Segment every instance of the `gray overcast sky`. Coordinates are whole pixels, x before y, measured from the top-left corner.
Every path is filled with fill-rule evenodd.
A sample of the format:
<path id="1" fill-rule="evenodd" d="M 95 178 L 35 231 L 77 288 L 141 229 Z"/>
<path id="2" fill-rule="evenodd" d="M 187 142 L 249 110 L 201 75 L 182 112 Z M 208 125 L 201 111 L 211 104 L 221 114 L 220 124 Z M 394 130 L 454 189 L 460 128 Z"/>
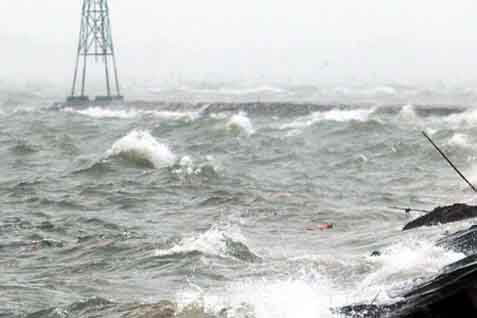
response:
<path id="1" fill-rule="evenodd" d="M 244 0 L 238 1 L 220 0 L 110 0 L 114 36 L 118 54 L 121 76 L 130 80 L 149 80 L 164 81 L 176 79 L 214 81 L 292 81 L 301 83 L 398 81 L 402 82 L 473 81 L 477 79 L 477 1 L 463 0 L 446 1 L 432 0 L 332 0 Z M 0 78 L 30 79 L 37 80 L 43 78 L 53 82 L 61 82 L 70 79 L 79 29 L 80 0 L 0 0 L 0 39 L 2 43 L 1 60 L 7 64 L 1 67 Z"/>

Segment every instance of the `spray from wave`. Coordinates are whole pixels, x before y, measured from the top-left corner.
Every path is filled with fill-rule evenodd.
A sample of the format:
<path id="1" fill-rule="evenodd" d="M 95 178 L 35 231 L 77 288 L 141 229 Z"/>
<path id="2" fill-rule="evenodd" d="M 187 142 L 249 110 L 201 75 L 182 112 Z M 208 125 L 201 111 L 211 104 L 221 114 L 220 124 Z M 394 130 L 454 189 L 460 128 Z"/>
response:
<path id="1" fill-rule="evenodd" d="M 332 308 L 340 304 L 338 293 L 334 299 L 330 298 L 329 293 L 332 288 L 327 280 L 317 274 L 304 273 L 301 279 L 263 279 L 245 282 L 230 283 L 226 288 L 215 293 L 205 292 L 198 286 L 191 290 L 182 292 L 177 296 L 179 308 L 198 307 L 215 316 L 226 313 L 228 317 L 243 317 L 266 318 L 272 317 L 293 318 L 297 317 L 312 318 L 318 317 L 322 318 L 333 317 Z"/>
<path id="2" fill-rule="evenodd" d="M 159 143 L 148 131 L 134 130 L 129 133 L 129 134 L 115 142 L 111 148 L 107 153 L 108 157 L 113 156 L 117 156 L 125 158 L 132 161 L 145 163 L 154 167 L 155 168 L 160 168 L 170 166 L 176 162 L 176 155 L 171 151 L 167 145 Z"/>
<path id="3" fill-rule="evenodd" d="M 396 301 L 393 294 L 402 292 L 405 289 L 410 289 L 423 279 L 437 274 L 445 266 L 464 258 L 464 254 L 453 252 L 437 246 L 432 241 L 415 237 L 411 237 L 385 249 L 381 256 L 368 258 L 372 263 L 372 271 L 358 283 L 357 290 L 367 290 L 366 298 L 370 298 L 374 294 L 380 294 L 379 303 L 387 303 L 391 301 Z M 358 294 L 354 297 L 362 302 Z"/>
<path id="4" fill-rule="evenodd" d="M 343 260 L 339 260 L 332 256 L 316 256 L 304 258 L 291 272 L 284 270 L 282 277 L 264 277 L 247 281 L 232 282 L 220 290 L 205 290 L 195 285 L 177 295 L 177 302 L 183 307 L 193 305 L 215 315 L 225 312 L 233 317 L 252 317 L 257 318 L 280 317 L 302 317 L 306 318 L 323 317 L 335 317 L 334 309 L 354 303 L 370 303 L 373 299 L 377 305 L 398 301 L 397 295 L 421 282 L 425 278 L 438 274 L 442 267 L 464 258 L 463 254 L 453 252 L 437 247 L 430 241 L 411 237 L 384 250 L 381 256 L 375 257 L 364 256 Z M 349 277 L 355 282 L 343 286 L 332 279 L 336 266 L 351 267 L 351 272 L 358 273 Z"/>

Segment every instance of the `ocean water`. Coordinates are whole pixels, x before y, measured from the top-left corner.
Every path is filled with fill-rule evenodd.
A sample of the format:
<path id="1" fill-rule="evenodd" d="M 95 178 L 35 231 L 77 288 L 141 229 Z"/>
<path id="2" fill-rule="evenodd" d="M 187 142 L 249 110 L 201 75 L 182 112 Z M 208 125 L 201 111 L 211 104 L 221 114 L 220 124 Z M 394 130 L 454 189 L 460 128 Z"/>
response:
<path id="1" fill-rule="evenodd" d="M 472 201 L 473 195 L 422 136 L 421 131 L 427 131 L 472 181 L 477 182 L 477 110 L 468 105 L 353 103 L 335 103 L 286 102 L 283 92 L 266 88 L 267 94 L 280 94 L 281 102 L 128 102 L 124 105 L 57 108 L 50 100 L 29 96 L 17 101 L 5 100 L 0 112 L 0 279 L 0 317 L 151 317 L 159 313 L 188 317 L 313 318 L 334 317 L 333 308 L 359 302 L 389 303 L 420 282 L 438 273 L 443 266 L 461 259 L 463 255 L 436 247 L 433 242 L 444 233 L 469 226 L 471 221 L 401 233 L 401 227 L 419 214 L 407 214 L 389 207 L 398 206 L 431 209 L 439 205 Z M 240 92 L 222 89 L 214 94 L 233 100 Z M 333 223 L 333 229 L 319 230 L 321 223 Z M 384 252 L 378 257 L 369 256 L 375 249 Z"/>

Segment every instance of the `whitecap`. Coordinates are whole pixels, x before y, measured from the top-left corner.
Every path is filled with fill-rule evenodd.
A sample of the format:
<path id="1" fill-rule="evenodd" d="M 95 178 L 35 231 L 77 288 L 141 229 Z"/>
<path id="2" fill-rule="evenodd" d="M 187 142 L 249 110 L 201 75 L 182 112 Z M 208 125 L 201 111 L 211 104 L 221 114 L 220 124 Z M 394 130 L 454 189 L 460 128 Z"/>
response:
<path id="1" fill-rule="evenodd" d="M 253 134 L 255 132 L 251 121 L 247 116 L 247 114 L 243 112 L 240 112 L 240 113 L 233 115 L 226 124 L 226 128 L 229 130 L 242 132 L 249 136 Z"/>
<path id="2" fill-rule="evenodd" d="M 418 116 L 415 110 L 415 109 L 414 105 L 410 104 L 407 104 L 402 107 L 399 113 L 399 115 L 400 119 L 413 122 L 417 120 L 418 118 Z"/>

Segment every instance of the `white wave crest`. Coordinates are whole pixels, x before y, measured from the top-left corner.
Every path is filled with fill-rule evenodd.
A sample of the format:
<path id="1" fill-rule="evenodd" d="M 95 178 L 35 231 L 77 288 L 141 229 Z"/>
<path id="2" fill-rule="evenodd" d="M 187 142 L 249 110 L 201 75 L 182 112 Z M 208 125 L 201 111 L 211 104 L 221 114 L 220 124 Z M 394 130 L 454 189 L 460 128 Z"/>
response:
<path id="1" fill-rule="evenodd" d="M 234 241 L 241 242 L 245 244 L 246 240 L 242 235 L 237 227 L 228 226 L 224 228 L 219 228 L 219 226 L 213 226 L 211 229 L 197 236 L 183 239 L 176 245 L 168 249 L 155 251 L 155 256 L 164 256 L 184 253 L 199 252 L 210 255 L 214 255 L 226 257 L 227 246 L 226 242 L 227 238 L 233 239 Z"/>
<path id="2" fill-rule="evenodd" d="M 469 148 L 472 146 L 471 145 L 468 139 L 468 136 L 464 134 L 460 133 L 456 133 L 449 139 L 448 144 L 448 145 L 465 148 Z"/>
<path id="3" fill-rule="evenodd" d="M 247 116 L 247 114 L 243 112 L 240 112 L 240 113 L 233 115 L 226 124 L 226 128 L 233 131 L 240 131 L 244 133 L 249 136 L 253 134 L 255 132 L 251 121 Z"/>
<path id="4" fill-rule="evenodd" d="M 307 116 L 303 117 L 297 119 L 291 123 L 285 124 L 280 127 L 280 129 L 290 129 L 305 128 L 313 125 L 319 122 L 326 121 L 345 122 L 354 121 L 365 122 L 369 120 L 371 114 L 373 114 L 375 110 L 373 109 L 365 109 L 343 110 L 335 109 L 337 110 L 333 110 L 322 112 L 315 112 Z"/>
<path id="5" fill-rule="evenodd" d="M 122 156 L 132 160 L 138 160 L 147 162 L 156 168 L 173 165 L 176 160 L 176 155 L 167 147 L 169 146 L 159 143 L 148 131 L 134 130 L 129 133 L 129 134 L 115 142 L 111 148 L 107 153 L 108 156 Z"/>

